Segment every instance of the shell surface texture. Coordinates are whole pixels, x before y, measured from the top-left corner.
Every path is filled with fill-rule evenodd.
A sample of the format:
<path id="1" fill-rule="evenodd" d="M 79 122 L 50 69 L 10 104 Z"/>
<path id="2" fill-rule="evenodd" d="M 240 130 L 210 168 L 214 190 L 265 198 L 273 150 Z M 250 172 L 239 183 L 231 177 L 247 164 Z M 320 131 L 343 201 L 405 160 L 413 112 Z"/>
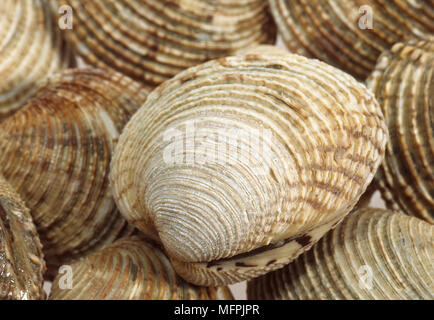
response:
<path id="1" fill-rule="evenodd" d="M 433 226 L 423 220 L 400 213 L 380 209 L 366 208 L 352 213 L 336 228 L 314 245 L 312 249 L 284 268 L 248 282 L 248 299 L 289 300 L 304 300 L 308 299 L 321 300 L 430 300 L 434 299 L 434 255 Z"/>
<path id="2" fill-rule="evenodd" d="M 59 0 L 58 4 L 68 4 L 74 11 L 74 29 L 65 31 L 76 51 L 88 64 L 102 68 L 112 68 L 152 88 L 172 77 L 181 71 L 209 60 L 229 55 L 240 49 L 263 43 L 274 44 L 277 31 L 269 11 L 267 2 L 262 0 L 219 0 L 215 1 L 197 0 L 100 0 L 93 1 L 76 0 Z"/>
<path id="3" fill-rule="evenodd" d="M 1 0 L 0 6 L 0 121 L 9 116 L 22 106 L 37 91 L 37 82 L 41 79 L 73 64 L 72 52 L 67 46 L 55 21 L 51 2 L 47 0 Z"/>
<path id="4" fill-rule="evenodd" d="M 26 300 L 45 299 L 45 294 L 43 287 L 43 274 L 45 270 L 45 265 L 41 243 L 31 216 L 29 210 L 19 196 L 4 179 L 0 176 L 0 300 L 6 299 L 13 300 Z"/>
<path id="5" fill-rule="evenodd" d="M 122 239 L 91 255 L 72 264 L 72 276 L 70 288 L 66 287 L 62 284 L 62 275 L 58 276 L 53 283 L 50 299 L 55 300 L 232 300 L 233 296 L 227 287 L 208 288 L 202 287 L 197 287 L 186 282 L 177 275 L 171 266 L 170 261 L 161 249 L 150 241 L 136 237 Z"/>
<path id="6" fill-rule="evenodd" d="M 384 53 L 379 60 L 376 69 L 367 82 L 369 88 L 374 92 L 382 108 L 390 133 L 390 141 L 387 147 L 385 159 L 383 164 L 378 172 L 377 181 L 383 197 L 391 209 L 401 210 L 408 214 L 416 216 L 434 224 L 434 38 L 433 41 L 415 41 L 397 44 L 389 51 Z"/>
<path id="7" fill-rule="evenodd" d="M 317 58 L 341 69 L 364 81 L 370 75 L 376 64 L 377 59 L 383 51 L 389 49 L 393 44 L 415 38 L 424 39 L 434 35 L 434 1 L 430 0 L 413 1 L 405 0 L 269 0 L 270 7 L 283 40 L 290 51 L 312 58 Z"/>
<path id="8" fill-rule="evenodd" d="M 319 61 L 271 50 L 266 48 L 242 55 L 219 59 L 187 70 L 154 90 L 145 104 L 133 117 L 122 134 L 112 162 L 111 179 L 116 202 L 122 214 L 145 234 L 162 243 L 178 273 L 188 281 L 197 285 L 215 286 L 242 281 L 282 267 L 312 245 L 348 213 L 368 186 L 383 158 L 387 136 L 387 129 L 379 106 L 372 94 L 352 77 Z"/>
<path id="9" fill-rule="evenodd" d="M 3 174 L 18 192 L 29 207 L 43 244 L 47 262 L 50 267 L 79 257 L 112 242 L 118 237 L 129 233 L 132 229 L 120 215 L 113 200 L 108 178 L 111 156 L 119 135 L 129 118 L 146 99 L 148 91 L 139 84 L 124 76 L 116 73 L 94 69 L 66 70 L 42 83 L 35 97 L 29 101 L 24 108 L 0 124 L 0 167 Z"/>

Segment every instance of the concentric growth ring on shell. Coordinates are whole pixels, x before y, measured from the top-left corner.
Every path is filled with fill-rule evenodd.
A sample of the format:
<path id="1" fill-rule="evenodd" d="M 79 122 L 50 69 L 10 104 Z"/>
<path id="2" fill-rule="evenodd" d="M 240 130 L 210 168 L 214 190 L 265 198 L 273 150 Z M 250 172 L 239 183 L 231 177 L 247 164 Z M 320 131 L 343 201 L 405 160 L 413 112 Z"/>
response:
<path id="1" fill-rule="evenodd" d="M 169 260 L 158 246 L 147 240 L 133 237 L 119 240 L 103 249 L 84 258 L 72 264 L 72 273 L 76 280 L 72 288 L 62 288 L 61 282 L 62 278 L 61 274 L 54 280 L 50 296 L 50 300 L 220 300 L 233 299 L 232 295 L 227 287 L 209 288 L 197 287 L 186 282 L 177 276 Z"/>
<path id="2" fill-rule="evenodd" d="M 178 273 L 192 283 L 212 286 L 236 282 L 282 267 L 314 243 L 349 212 L 371 181 L 383 158 L 387 136 L 387 131 L 381 111 L 373 95 L 352 77 L 326 64 L 294 55 L 273 54 L 267 49 L 268 54 L 255 53 L 219 59 L 185 71 L 152 92 L 144 106 L 134 115 L 121 136 L 112 164 L 111 179 L 117 204 L 123 215 L 146 234 L 162 242 Z"/>
<path id="3" fill-rule="evenodd" d="M 89 64 L 99 67 L 109 67 L 121 72 L 153 88 L 185 69 L 212 59 L 228 55 L 240 49 L 262 43 L 274 43 L 276 36 L 276 28 L 268 11 L 268 4 L 262 0 L 204 1 L 206 0 L 106 0 L 102 1 L 58 0 L 58 4 L 67 4 L 72 7 L 74 14 L 74 29 L 66 32 L 77 52 Z"/>
<path id="4" fill-rule="evenodd" d="M 325 299 L 342 300 L 397 300 L 434 299 L 434 247 L 433 238 L 434 226 L 413 217 L 408 217 L 402 213 L 368 208 L 350 214 L 348 218 L 334 230 L 329 233 L 315 245 L 312 249 L 284 268 L 253 280 L 248 285 L 248 299 L 287 300 Z"/>
<path id="5" fill-rule="evenodd" d="M 115 206 L 108 180 L 109 166 L 113 150 L 120 133 L 130 117 L 146 99 L 148 92 L 141 85 L 122 75 L 116 73 L 91 69 L 65 71 L 44 81 L 34 98 L 30 100 L 24 108 L 0 124 L 0 170 L 18 192 L 29 207 L 43 243 L 48 265 L 54 266 L 82 256 L 112 242 L 118 237 L 131 231 Z"/>
<path id="6" fill-rule="evenodd" d="M 365 80 L 374 68 L 378 57 L 385 50 L 390 48 L 393 44 L 413 38 L 425 38 L 434 35 L 434 1 L 382 0 L 368 0 L 364 1 L 354 0 L 269 0 L 270 8 L 278 26 L 279 32 L 290 51 L 313 58 L 317 58 L 348 72 L 361 80 Z"/>
<path id="7" fill-rule="evenodd" d="M 434 60 L 434 38 L 432 42 L 423 41 L 397 44 L 390 51 L 383 54 L 379 60 L 376 70 L 368 80 L 368 85 L 376 95 L 384 113 L 391 134 L 384 162 L 378 173 L 378 182 L 384 198 L 390 208 L 402 210 L 406 213 L 426 220 L 434 224 Z"/>
<path id="8" fill-rule="evenodd" d="M 0 76 L 1 80 L 0 87 L 0 121 L 13 113 L 19 108 L 24 105 L 29 98 L 36 93 L 38 80 L 71 65 L 73 60 L 71 52 L 62 39 L 61 32 L 57 25 L 52 13 L 51 1 L 45 0 L 1 0 L 0 5 Z"/>

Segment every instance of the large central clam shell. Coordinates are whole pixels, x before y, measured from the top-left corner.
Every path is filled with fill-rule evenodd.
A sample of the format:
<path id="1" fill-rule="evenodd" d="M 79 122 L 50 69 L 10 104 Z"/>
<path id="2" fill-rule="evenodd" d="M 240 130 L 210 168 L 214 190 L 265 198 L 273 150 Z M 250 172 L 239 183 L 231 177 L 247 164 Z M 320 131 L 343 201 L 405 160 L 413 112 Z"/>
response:
<path id="1" fill-rule="evenodd" d="M 359 79 L 364 80 L 368 77 L 375 66 L 377 59 L 383 51 L 390 48 L 394 43 L 418 37 L 423 38 L 434 34 L 434 1 L 430 0 L 415 1 L 405 0 L 269 0 L 271 10 L 278 26 L 279 32 L 290 51 L 310 57 L 320 59 L 350 73 Z"/>
<path id="2" fill-rule="evenodd" d="M 111 155 L 120 133 L 129 118 L 146 99 L 147 91 L 139 84 L 126 77 L 116 73 L 91 69 L 83 70 L 68 70 L 45 81 L 34 98 L 21 110 L 0 124 L 0 169 L 8 180 L 15 188 L 29 207 L 43 242 L 47 263 L 55 265 L 81 256 L 115 240 L 120 235 L 127 233 L 131 230 L 118 212 L 113 200 L 108 178 Z"/>
<path id="3" fill-rule="evenodd" d="M 194 0 L 98 0 L 91 1 L 78 0 L 57 0 L 61 4 L 68 4 L 74 11 L 74 30 L 65 31 L 77 52 L 87 63 L 97 67 L 114 69 L 151 87 L 158 85 L 183 70 L 212 59 L 229 55 L 240 49 L 262 43 L 274 43 L 276 36 L 276 28 L 268 11 L 268 3 L 263 0 L 220 0 L 216 1 Z"/>
<path id="4" fill-rule="evenodd" d="M 303 299 L 367 299 L 390 300 L 403 299 L 434 299 L 434 243 L 433 238 L 434 226 L 416 218 L 396 212 L 367 208 L 353 213 L 333 231 L 329 233 L 309 251 L 284 268 L 253 280 L 248 285 L 248 299 L 289 299 L 294 300 Z"/>
<path id="5" fill-rule="evenodd" d="M 61 36 L 61 31 L 54 18 L 52 2 L 48 0 L 1 0 L 0 6 L 0 121 L 14 112 L 26 102 L 37 91 L 37 81 L 72 64 L 72 56 Z"/>
<path id="6" fill-rule="evenodd" d="M 387 131 L 381 110 L 372 94 L 352 77 L 326 64 L 295 55 L 273 54 L 268 48 L 254 53 L 221 59 L 187 70 L 157 88 L 128 124 L 120 138 L 113 161 L 111 176 L 116 202 L 125 217 L 149 236 L 161 240 L 179 274 L 192 283 L 212 286 L 231 283 L 254 277 L 283 266 L 309 247 L 350 211 L 371 181 L 383 158 L 387 136 Z"/>
<path id="7" fill-rule="evenodd" d="M 232 295 L 227 287 L 209 288 L 197 287 L 186 282 L 176 275 L 168 259 L 159 247 L 146 240 L 135 237 L 120 240 L 93 254 L 74 263 L 71 267 L 71 288 L 63 286 L 63 279 L 67 274 L 59 274 L 53 283 L 50 299 L 55 300 L 200 300 L 233 299 Z"/>
<path id="8" fill-rule="evenodd" d="M 0 300 L 7 299 L 23 300 L 44 299 L 45 295 L 43 288 L 43 274 L 45 270 L 45 263 L 43 258 L 42 247 L 31 216 L 29 210 L 22 201 L 19 196 L 5 180 L 0 175 Z"/>
<path id="9" fill-rule="evenodd" d="M 385 115 L 386 121 L 391 134 L 384 162 L 378 173 L 378 181 L 383 196 L 390 208 L 399 209 L 410 215 L 415 215 L 434 224 L 434 37 L 432 42 L 425 41 L 397 44 L 389 51 L 384 53 L 379 60 L 375 71 L 368 80 L 368 86 L 376 95 Z"/>

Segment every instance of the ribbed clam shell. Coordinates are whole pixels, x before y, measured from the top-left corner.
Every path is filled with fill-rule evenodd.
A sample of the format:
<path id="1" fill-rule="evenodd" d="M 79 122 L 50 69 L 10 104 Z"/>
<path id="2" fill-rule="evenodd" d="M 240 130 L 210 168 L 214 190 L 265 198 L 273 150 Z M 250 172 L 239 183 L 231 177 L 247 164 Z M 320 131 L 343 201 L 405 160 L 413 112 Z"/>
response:
<path id="1" fill-rule="evenodd" d="M 1 0 L 0 6 L 0 121 L 14 112 L 26 102 L 36 92 L 38 80 L 72 64 L 72 55 L 62 38 L 61 33 L 53 14 L 51 1 L 45 0 Z"/>
<path id="2" fill-rule="evenodd" d="M 434 1 L 430 0 L 412 1 L 404 0 L 269 0 L 270 7 L 283 40 L 290 51 L 310 57 L 320 59 L 350 73 L 361 80 L 365 80 L 374 69 L 377 59 L 383 51 L 390 48 L 394 43 L 417 37 L 423 38 L 434 34 Z M 365 29 L 370 27 L 367 23 L 372 12 L 372 29 Z"/>
<path id="3" fill-rule="evenodd" d="M 72 264 L 72 288 L 68 289 L 62 286 L 63 273 L 57 276 L 53 283 L 50 299 L 55 300 L 230 300 L 234 298 L 227 287 L 207 288 L 194 286 L 186 282 L 177 276 L 167 257 L 158 246 L 137 237 L 132 237 L 119 240 L 113 244 L 95 253 Z"/>
<path id="4" fill-rule="evenodd" d="M 198 0 L 99 0 L 95 1 L 73 0 L 57 0 L 61 4 L 67 4 L 72 7 L 74 14 L 74 30 L 66 31 L 77 52 L 88 64 L 99 67 L 109 67 L 121 72 L 136 80 L 141 81 L 150 87 L 154 87 L 185 69 L 215 58 L 229 55 L 242 48 L 262 43 L 274 43 L 276 36 L 276 28 L 269 13 L 267 2 L 262 0 L 220 0 L 216 1 Z"/>
<path id="5" fill-rule="evenodd" d="M 198 285 L 216 286 L 254 277 L 283 266 L 309 247 L 350 211 L 371 181 L 383 158 L 387 136 L 387 131 L 381 111 L 373 95 L 352 77 L 326 64 L 295 55 L 282 55 L 280 51 L 275 55 L 257 53 L 224 58 L 187 70 L 154 90 L 145 104 L 133 117 L 122 134 L 112 162 L 111 178 L 116 202 L 122 214 L 142 231 L 155 239 L 161 240 L 178 273 L 188 281 Z"/>
<path id="6" fill-rule="evenodd" d="M 329 233 L 307 252 L 285 268 L 268 274 L 248 283 L 248 299 L 286 300 L 311 299 L 347 299 L 356 300 L 389 299 L 393 300 L 404 299 L 434 299 L 434 257 L 433 226 L 419 219 L 395 212 L 369 208 L 352 213 L 336 229 Z"/>
<path id="7" fill-rule="evenodd" d="M 368 85 L 376 95 L 384 113 L 391 134 L 384 162 L 378 173 L 379 184 L 383 197 L 390 208 L 403 210 L 406 214 L 415 215 L 433 224 L 434 220 L 434 61 L 434 38 L 432 43 L 426 41 L 396 44 L 389 52 L 384 53 L 379 60 L 376 70 L 368 80 Z"/>
<path id="8" fill-rule="evenodd" d="M 119 135 L 129 118 L 146 99 L 147 91 L 139 84 L 120 74 L 92 69 L 68 70 L 47 80 L 41 87 L 35 97 L 21 110 L 0 124 L 0 170 L 15 188 L 29 207 L 41 237 L 48 264 L 54 266 L 95 250 L 104 245 L 112 242 L 118 237 L 131 231 L 117 210 L 113 200 L 108 178 L 111 155 Z"/>
<path id="9" fill-rule="evenodd" d="M 7 299 L 22 300 L 45 299 L 45 294 L 43 288 L 43 274 L 45 270 L 45 263 L 43 258 L 42 247 L 28 208 L 24 204 L 12 187 L 0 176 L 0 300 Z"/>

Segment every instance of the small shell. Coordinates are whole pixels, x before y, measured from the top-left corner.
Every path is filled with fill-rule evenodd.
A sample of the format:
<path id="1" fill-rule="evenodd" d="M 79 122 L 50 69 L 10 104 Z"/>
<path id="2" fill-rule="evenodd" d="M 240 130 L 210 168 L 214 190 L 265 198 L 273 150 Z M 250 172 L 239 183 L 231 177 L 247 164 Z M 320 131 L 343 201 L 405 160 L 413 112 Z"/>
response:
<path id="1" fill-rule="evenodd" d="M 271 10 L 278 26 L 279 32 L 290 51 L 312 58 L 317 58 L 348 72 L 360 80 L 364 80 L 368 77 L 375 66 L 377 59 L 383 51 L 389 49 L 394 43 L 417 37 L 423 38 L 434 35 L 434 1 L 384 0 L 297 0 L 269 0 Z"/>
<path id="2" fill-rule="evenodd" d="M 23 300 L 45 299 L 45 294 L 43 288 L 43 274 L 45 270 L 45 263 L 43 258 L 42 247 L 30 214 L 29 210 L 21 200 L 18 195 L 4 179 L 0 176 L 0 300 L 6 299 Z"/>
<path id="3" fill-rule="evenodd" d="M 28 205 L 41 237 L 48 265 L 56 266 L 61 263 L 77 258 L 115 240 L 119 236 L 130 233 L 131 229 L 120 215 L 113 200 L 108 178 L 111 155 L 119 135 L 129 118 L 146 99 L 147 93 L 142 86 L 119 74 L 91 69 L 83 70 L 68 70 L 47 80 L 41 87 L 34 98 L 21 110 L 0 124 L 0 169 Z"/>
<path id="4" fill-rule="evenodd" d="M 416 216 L 434 224 L 434 61 L 434 42 L 421 41 L 404 44 L 397 44 L 388 52 L 384 53 L 379 60 L 376 70 L 368 80 L 368 85 L 377 97 L 382 108 L 391 134 L 384 162 L 378 173 L 378 181 L 383 197 L 391 209 L 399 209 L 408 214 Z"/>
<path id="5" fill-rule="evenodd" d="M 0 7 L 0 121 L 12 114 L 26 102 L 37 90 L 37 82 L 43 78 L 73 64 L 72 52 L 66 46 L 61 36 L 61 31 L 57 25 L 52 13 L 51 1 L 45 0 L 0 0 Z"/>
<path id="6" fill-rule="evenodd" d="M 234 298 L 227 287 L 207 288 L 199 287 L 189 284 L 177 276 L 169 260 L 158 246 L 137 237 L 132 237 L 119 240 L 113 244 L 95 253 L 72 264 L 70 272 L 71 278 L 71 287 L 69 288 L 62 282 L 67 274 L 59 274 L 54 281 L 50 297 L 51 300 L 230 300 Z"/>
<path id="7" fill-rule="evenodd" d="M 116 202 L 121 212 L 128 220 L 149 236 L 162 242 L 178 273 L 188 281 L 198 285 L 217 286 L 249 279 L 284 266 L 314 243 L 351 210 L 371 181 L 383 158 L 388 133 L 381 111 L 373 95 L 352 77 L 326 64 L 295 55 L 269 54 L 254 53 L 216 60 L 183 72 L 154 90 L 145 104 L 133 117 L 122 134 L 112 164 L 111 178 Z"/>
<path id="8" fill-rule="evenodd" d="M 284 268 L 252 281 L 248 285 L 248 299 L 286 300 L 325 299 L 369 300 L 376 299 L 406 299 L 434 299 L 434 247 L 433 236 L 434 226 L 416 218 L 407 216 L 401 213 L 369 208 L 354 212 L 340 225 L 317 243 L 312 249 Z"/>
<path id="9" fill-rule="evenodd" d="M 185 69 L 219 57 L 230 55 L 240 49 L 262 43 L 274 44 L 276 36 L 276 28 L 269 13 L 267 1 L 261 0 L 220 0 L 216 1 L 194 0 L 106 0 L 102 1 L 58 0 L 59 4 L 67 4 L 72 7 L 74 14 L 74 30 L 66 32 L 77 52 L 88 64 L 102 68 L 112 68 L 150 87 L 154 87 Z"/>

